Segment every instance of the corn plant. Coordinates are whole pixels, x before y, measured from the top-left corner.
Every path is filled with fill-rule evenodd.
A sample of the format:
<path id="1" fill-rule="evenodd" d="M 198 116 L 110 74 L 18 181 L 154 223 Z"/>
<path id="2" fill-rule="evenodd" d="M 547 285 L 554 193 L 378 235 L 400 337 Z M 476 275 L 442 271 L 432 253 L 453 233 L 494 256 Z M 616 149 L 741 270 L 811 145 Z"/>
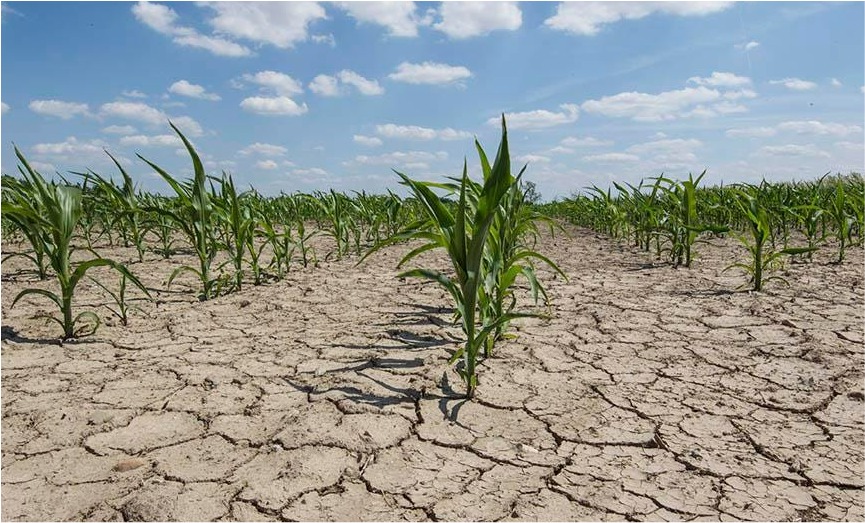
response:
<path id="1" fill-rule="evenodd" d="M 169 122 L 172 128 L 182 140 L 191 158 L 193 165 L 194 179 L 189 183 L 180 183 L 161 168 L 140 155 L 137 155 L 159 174 L 175 192 L 177 199 L 177 209 L 151 207 L 146 210 L 168 216 L 186 236 L 196 253 L 199 263 L 198 269 L 187 265 L 180 266 L 172 272 L 167 281 L 169 286 L 180 273 L 189 272 L 195 275 L 201 283 L 202 288 L 201 299 L 206 300 L 213 296 L 216 285 L 220 282 L 220 277 L 211 277 L 211 265 L 218 251 L 218 244 L 214 236 L 214 212 L 210 193 L 206 184 L 206 175 L 200 159 L 193 146 L 176 126 Z"/>
<path id="2" fill-rule="evenodd" d="M 827 214 L 834 223 L 835 229 L 835 235 L 839 245 L 837 263 L 842 263 L 844 259 L 846 245 L 849 239 L 850 233 L 850 227 L 853 222 L 853 218 L 847 214 L 847 201 L 845 196 L 844 183 L 840 179 L 836 185 L 834 193 L 828 196 Z"/>
<path id="3" fill-rule="evenodd" d="M 426 243 L 414 249 L 403 257 L 402 264 L 429 250 L 443 248 L 448 253 L 454 273 L 453 278 L 433 269 L 414 269 L 401 273 L 399 277 L 417 277 L 432 280 L 446 289 L 454 301 L 466 340 L 465 345 L 453 354 L 449 363 L 459 362 L 456 369 L 466 386 L 466 398 L 472 398 L 478 384 L 477 368 L 479 354 L 487 338 L 497 326 L 523 314 L 509 312 L 492 322 L 484 322 L 482 317 L 478 318 L 478 297 L 483 278 L 483 261 L 489 232 L 502 199 L 516 180 L 511 176 L 506 126 L 503 117 L 501 143 L 493 166 L 487 170 L 479 196 L 472 210 L 469 205 L 470 182 L 465 163 L 459 189 L 459 203 L 453 213 L 432 190 L 437 184 L 415 181 L 402 173 L 395 171 L 422 206 L 425 218 L 409 225 L 394 236 L 380 242 L 368 252 L 368 256 L 383 246 L 410 239 L 422 240 Z"/>
<path id="4" fill-rule="evenodd" d="M 16 256 L 21 256 L 31 261 L 36 267 L 39 280 L 47 279 L 48 263 L 46 252 L 45 236 L 42 229 L 42 223 L 38 218 L 43 215 L 45 205 L 40 200 L 42 192 L 49 193 L 53 188 L 53 184 L 48 184 L 38 172 L 29 169 L 25 170 L 19 166 L 19 170 L 24 177 L 23 181 L 9 177 L 4 177 L 3 193 L 4 197 L 3 204 L 15 208 L 27 209 L 32 212 L 21 212 L 3 213 L 4 223 L 8 220 L 15 225 L 29 243 L 33 254 L 25 252 L 15 252 L 3 257 L 2 262 Z M 42 191 L 39 190 L 38 184 L 43 184 Z"/>
<path id="5" fill-rule="evenodd" d="M 741 243 L 747 248 L 750 255 L 750 261 L 746 263 L 737 262 L 726 267 L 724 271 L 734 268 L 740 268 L 750 275 L 754 291 L 761 291 L 765 282 L 776 280 L 789 284 L 786 280 L 779 276 L 772 276 L 766 277 L 765 273 L 774 268 L 781 257 L 788 255 L 797 255 L 811 252 L 815 248 L 788 248 L 773 252 L 765 247 L 770 235 L 770 224 L 767 211 L 760 199 L 760 189 L 753 186 L 744 186 L 734 191 L 737 196 L 735 201 L 738 207 L 749 223 L 751 235 L 750 239 L 742 235 L 738 237 Z"/>
<path id="6" fill-rule="evenodd" d="M 94 278 L 89 278 L 93 283 L 108 293 L 114 302 L 116 309 L 112 309 L 109 305 L 105 307 L 118 318 L 123 326 L 128 326 L 128 313 L 132 310 L 137 310 L 141 313 L 146 314 L 142 309 L 134 305 L 129 304 L 126 298 L 127 282 L 128 280 L 126 274 L 121 274 L 118 291 L 114 292 L 105 285 Z"/>
<path id="7" fill-rule="evenodd" d="M 60 295 L 44 289 L 36 288 L 23 289 L 13 300 L 12 307 L 23 297 L 29 295 L 38 295 L 48 298 L 59 307 L 62 317 L 44 316 L 58 323 L 63 328 L 63 339 L 73 338 L 78 335 L 94 333 L 100 324 L 99 317 L 90 310 L 73 315 L 73 303 L 76 287 L 89 270 L 95 267 L 106 266 L 118 272 L 149 296 L 148 292 L 138 279 L 124 266 L 109 259 L 98 257 L 73 265 L 71 258 L 73 252 L 72 239 L 82 213 L 82 193 L 80 188 L 71 186 L 50 184 L 38 173 L 32 169 L 16 146 L 15 152 L 23 167 L 23 172 L 34 190 L 33 202 L 39 202 L 39 207 L 29 202 L 2 202 L 2 213 L 34 229 L 32 233 L 40 236 L 60 287 Z M 74 329 L 78 322 L 86 318 L 93 320 L 93 324 L 88 332 Z"/>
<path id="8" fill-rule="evenodd" d="M 214 199 L 214 207 L 223 226 L 224 238 L 223 248 L 228 252 L 234 267 L 234 288 L 238 291 L 242 290 L 242 285 L 244 270 L 244 257 L 250 245 L 254 240 L 254 232 L 255 222 L 248 207 L 243 204 L 242 195 L 238 195 L 231 175 L 224 174 L 220 181 L 221 187 L 220 197 Z M 256 269 L 257 267 L 258 256 L 256 256 Z"/>
<path id="9" fill-rule="evenodd" d="M 145 231 L 142 226 L 141 221 L 142 213 L 140 207 L 140 199 L 131 177 L 113 155 L 106 151 L 105 152 L 119 170 L 123 179 L 123 186 L 119 187 L 111 180 L 106 179 L 92 170 L 86 173 L 75 173 L 94 183 L 95 189 L 103 193 L 108 200 L 108 205 L 115 214 L 114 222 L 109 227 L 116 223 L 120 224 L 119 229 L 127 247 L 130 239 L 136 249 L 139 261 L 143 261 Z"/>

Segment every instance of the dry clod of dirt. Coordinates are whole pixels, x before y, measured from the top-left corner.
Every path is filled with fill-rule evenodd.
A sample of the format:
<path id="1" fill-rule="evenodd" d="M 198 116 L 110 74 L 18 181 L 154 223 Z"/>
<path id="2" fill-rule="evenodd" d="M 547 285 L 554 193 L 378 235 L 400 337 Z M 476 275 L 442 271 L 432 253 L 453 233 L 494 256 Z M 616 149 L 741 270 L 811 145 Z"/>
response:
<path id="1" fill-rule="evenodd" d="M 157 294 L 154 302 L 137 302 L 149 315 L 133 312 L 128 328 L 111 321 L 91 337 L 59 344 L 55 326 L 35 316 L 51 310 L 38 298 L 26 297 L 13 309 L 2 302 L 2 520 L 634 520 L 864 520 L 865 414 L 862 249 L 854 249 L 843 265 L 830 265 L 831 252 L 819 252 L 813 264 L 791 264 L 787 271 L 791 286 L 770 285 L 765 293 L 731 292 L 743 279 L 722 269 L 743 252 L 729 239 L 702 246 L 693 269 L 674 269 L 629 247 L 582 230 L 570 229 L 573 238 L 545 238 L 539 248 L 561 264 L 569 282 L 539 268 L 552 300 L 552 320 L 524 319 L 513 322 L 516 339 L 503 342 L 482 366 L 476 399 L 465 402 L 461 382 L 446 361 L 462 339 L 447 298 L 437 286 L 396 278 L 395 265 L 410 245 L 391 247 L 355 267 L 356 259 L 323 262 L 318 268 L 292 270 L 287 279 L 204 302 L 195 300 L 195 281 L 181 276 L 168 293 L 162 283 L 189 255 L 177 255 L 167 262 L 150 253 L 140 264 L 131 249 L 103 247 L 100 252 L 125 262 Z M 22 259 L 10 259 L 1 267 L 7 297 L 39 282 Z M 77 303 L 107 316 L 107 295 L 89 282 L 82 282 Z M 424 266 L 448 267 L 440 253 L 425 253 Z"/>

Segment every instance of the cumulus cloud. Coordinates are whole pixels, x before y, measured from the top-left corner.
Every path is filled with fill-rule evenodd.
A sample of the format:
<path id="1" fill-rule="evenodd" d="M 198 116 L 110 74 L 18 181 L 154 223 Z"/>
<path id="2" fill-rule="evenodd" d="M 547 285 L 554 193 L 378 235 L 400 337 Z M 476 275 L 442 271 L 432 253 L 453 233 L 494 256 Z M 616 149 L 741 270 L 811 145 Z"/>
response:
<path id="1" fill-rule="evenodd" d="M 702 147 L 703 143 L 699 140 L 695 139 L 662 139 L 633 145 L 628 148 L 626 152 L 640 155 L 645 154 L 671 154 L 689 152 Z"/>
<path id="2" fill-rule="evenodd" d="M 251 74 L 244 74 L 242 78 L 246 81 L 257 85 L 276 94 L 283 96 L 290 96 L 303 93 L 303 89 L 302 84 L 290 76 L 286 74 L 270 70 L 266 70 Z"/>
<path id="3" fill-rule="evenodd" d="M 380 95 L 384 93 L 384 90 L 376 80 L 370 80 L 351 70 L 342 70 L 333 76 L 322 74 L 318 75 L 310 82 L 308 86 L 311 91 L 321 96 L 331 97 L 343 95 L 352 87 L 362 94 L 369 96 Z"/>
<path id="4" fill-rule="evenodd" d="M 637 20 L 655 13 L 660 13 L 679 16 L 702 16 L 722 11 L 731 6 L 734 2 L 718 1 L 692 2 L 653 2 L 562 2 L 558 5 L 556 14 L 544 21 L 545 25 L 552 29 L 565 31 L 578 35 L 591 36 L 595 35 L 606 25 L 623 20 Z"/>
<path id="5" fill-rule="evenodd" d="M 0 108 L 2 108 L 2 114 L 4 114 L 10 110 L 10 106 L 4 102 L 0 102 Z"/>
<path id="6" fill-rule="evenodd" d="M 100 114 L 111 117 L 115 117 L 144 122 L 151 124 L 163 124 L 167 122 L 168 116 L 162 111 L 146 104 L 142 102 L 136 102 L 123 101 L 119 102 L 112 102 L 104 104 L 100 107 Z"/>
<path id="7" fill-rule="evenodd" d="M 62 142 L 50 143 L 37 143 L 31 148 L 34 153 L 38 155 L 57 157 L 61 158 L 68 155 L 91 156 L 103 153 L 103 149 L 106 144 L 101 141 L 95 140 L 87 142 L 82 142 L 72 135 Z"/>
<path id="8" fill-rule="evenodd" d="M 791 157 L 819 157 L 826 158 L 830 155 L 811 144 L 804 145 L 792 144 L 787 145 L 773 146 L 763 146 L 754 154 L 762 156 Z"/>
<path id="9" fill-rule="evenodd" d="M 328 97 L 339 96 L 341 93 L 338 79 L 334 76 L 319 74 L 308 85 L 309 89 L 314 93 L 319 95 Z"/>
<path id="10" fill-rule="evenodd" d="M 184 79 L 182 79 L 172 84 L 169 88 L 169 92 L 183 96 L 211 101 L 217 101 L 221 99 L 220 95 L 213 93 L 208 93 L 203 86 L 191 83 Z"/>
<path id="11" fill-rule="evenodd" d="M 450 128 L 436 129 L 410 125 L 382 124 L 376 126 L 376 132 L 381 136 L 389 138 L 415 140 L 434 140 L 438 139 L 447 141 L 471 138 L 471 134 L 465 131 L 461 131 Z"/>
<path id="12" fill-rule="evenodd" d="M 588 113 L 597 114 L 612 117 L 626 117 L 638 121 L 652 122 L 670 120 L 682 117 L 703 115 L 708 116 L 715 114 L 701 105 L 707 103 L 716 101 L 722 96 L 718 91 L 704 86 L 694 88 L 688 87 L 681 89 L 652 94 L 635 92 L 627 92 L 584 102 L 580 107 Z"/>
<path id="13" fill-rule="evenodd" d="M 622 153 L 602 153 L 604 154 L 589 155 L 582 158 L 585 162 L 606 163 L 634 162 L 639 160 L 638 156 L 632 154 Z"/>
<path id="14" fill-rule="evenodd" d="M 380 95 L 384 93 L 384 89 L 380 86 L 378 82 L 374 80 L 369 80 L 351 70 L 343 70 L 338 73 L 339 80 L 343 83 L 355 87 L 361 94 L 369 96 L 372 95 Z"/>
<path id="15" fill-rule="evenodd" d="M 111 125 L 102 129 L 102 132 L 106 134 L 127 135 L 133 134 L 137 132 L 136 128 L 130 125 Z"/>
<path id="16" fill-rule="evenodd" d="M 519 29 L 522 23 L 522 13 L 516 2 L 476 2 L 465 1 L 461 2 L 442 2 L 439 12 L 442 20 L 432 26 L 436 29 L 441 31 L 453 39 L 463 39 L 488 34 L 493 31 L 500 30 L 514 30 Z"/>
<path id="17" fill-rule="evenodd" d="M 220 34 L 261 44 L 269 44 L 279 48 L 293 47 L 296 43 L 307 40 L 309 26 L 318 20 L 326 18 L 325 8 L 315 2 L 212 2 L 204 4 L 215 12 L 215 16 L 209 20 L 209 24 Z"/>
<path id="18" fill-rule="evenodd" d="M 359 164 L 374 165 L 405 165 L 409 163 L 439 161 L 446 160 L 448 156 L 447 152 L 441 151 L 437 152 L 415 151 L 410 151 L 402 152 L 398 151 L 375 156 L 360 155 L 355 157 L 354 161 Z"/>
<path id="19" fill-rule="evenodd" d="M 151 136 L 143 135 L 136 135 L 124 136 L 119 140 L 120 144 L 126 146 L 149 147 L 182 147 L 183 143 L 177 135 L 163 134 L 165 135 L 155 135 Z"/>
<path id="20" fill-rule="evenodd" d="M 298 116 L 308 112 L 308 108 L 305 103 L 298 105 L 295 101 L 290 98 L 285 96 L 267 97 L 256 97 L 245 98 L 240 104 L 241 108 L 249 112 L 261 115 L 276 116 Z"/>
<path id="21" fill-rule="evenodd" d="M 729 129 L 725 133 L 726 137 L 737 138 L 751 138 L 770 137 L 775 135 L 777 131 L 772 127 L 767 127 L 738 128 Z"/>
<path id="22" fill-rule="evenodd" d="M 366 2 L 340 2 L 335 5 L 342 9 L 350 16 L 360 23 L 368 23 L 382 26 L 387 29 L 389 35 L 397 37 L 418 37 L 418 26 L 427 25 L 432 21 L 429 16 L 419 16 L 416 12 L 416 6 L 414 2 L 390 2 L 368 1 Z"/>
<path id="23" fill-rule="evenodd" d="M 67 120 L 79 115 L 89 115 L 89 108 L 87 104 L 81 103 L 68 102 L 57 100 L 32 100 L 29 105 L 30 110 L 38 114 L 56 117 Z"/>
<path id="24" fill-rule="evenodd" d="M 733 73 L 727 72 L 712 72 L 711 76 L 707 77 L 692 77 L 687 80 L 690 83 L 712 87 L 739 87 L 751 84 L 751 79 L 747 77 L 738 76 Z"/>
<path id="25" fill-rule="evenodd" d="M 473 76 L 472 72 L 467 68 L 463 66 L 453 66 L 446 64 L 431 62 L 424 62 L 419 64 L 403 62 L 397 67 L 396 71 L 390 74 L 389 78 L 396 81 L 414 84 L 450 84 L 464 80 Z"/>
<path id="26" fill-rule="evenodd" d="M 283 156 L 287 153 L 287 149 L 281 146 L 267 143 L 255 142 L 246 147 L 237 153 L 242 156 L 259 155 L 271 157 L 278 157 Z"/>
<path id="27" fill-rule="evenodd" d="M 842 87 L 843 85 L 843 83 L 837 78 L 833 78 L 830 80 L 830 84 L 834 87 Z"/>
<path id="28" fill-rule="evenodd" d="M 336 42 L 335 38 L 333 34 L 327 33 L 329 34 L 320 34 L 311 36 L 311 40 L 315 43 L 320 44 L 324 44 L 328 45 L 333 48 L 337 47 L 336 46 Z"/>
<path id="29" fill-rule="evenodd" d="M 849 134 L 862 133 L 862 127 L 855 125 L 848 125 L 830 122 L 826 123 L 814 120 L 808 121 L 790 121 L 781 123 L 777 126 L 779 130 L 794 132 L 800 134 L 822 135 L 845 136 Z"/>
<path id="30" fill-rule="evenodd" d="M 514 161 L 519 164 L 536 163 L 550 163 L 550 158 L 545 156 L 534 154 L 527 154 L 523 155 L 514 157 Z"/>
<path id="31" fill-rule="evenodd" d="M 560 141 L 561 145 L 569 147 L 590 147 L 609 146 L 613 145 L 613 141 L 606 140 L 602 140 L 589 136 L 583 137 L 567 137 Z"/>
<path id="32" fill-rule="evenodd" d="M 557 112 L 543 109 L 523 112 L 507 113 L 505 115 L 509 129 L 538 129 L 560 125 L 575 122 L 579 117 L 579 107 L 575 104 L 563 104 L 558 107 L 562 110 Z M 500 116 L 489 118 L 486 124 L 497 126 L 501 124 Z"/>
<path id="33" fill-rule="evenodd" d="M 818 85 L 814 82 L 804 80 L 797 78 L 787 78 L 769 81 L 770 85 L 782 85 L 788 89 L 796 91 L 806 91 L 815 89 Z"/>
<path id="34" fill-rule="evenodd" d="M 164 5 L 141 1 L 132 6 L 132 12 L 138 20 L 157 32 L 173 37 L 173 41 L 179 45 L 204 49 L 218 56 L 237 57 L 249 56 L 253 53 L 249 48 L 221 37 L 203 35 L 191 27 L 181 26 L 176 24 L 178 16 L 174 10 Z"/>
<path id="35" fill-rule="evenodd" d="M 267 159 L 269 160 L 260 160 L 255 163 L 256 168 L 263 170 L 276 170 L 279 166 L 275 161 Z"/>
<path id="36" fill-rule="evenodd" d="M 121 95 L 125 97 L 132 98 L 147 98 L 147 95 L 144 93 L 134 89 L 132 90 L 126 90 L 122 91 Z"/>
<path id="37" fill-rule="evenodd" d="M 353 141 L 362 145 L 369 147 L 377 147 L 382 145 L 383 143 L 381 139 L 376 137 L 372 137 L 361 135 L 353 135 Z"/>

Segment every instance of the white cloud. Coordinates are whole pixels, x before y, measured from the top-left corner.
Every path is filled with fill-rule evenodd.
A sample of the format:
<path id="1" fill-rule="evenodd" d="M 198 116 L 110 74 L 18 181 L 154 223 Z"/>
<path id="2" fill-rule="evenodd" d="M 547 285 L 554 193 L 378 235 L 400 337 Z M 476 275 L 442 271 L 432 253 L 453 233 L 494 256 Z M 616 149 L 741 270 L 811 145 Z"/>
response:
<path id="1" fill-rule="evenodd" d="M 208 93 L 203 86 L 191 83 L 184 79 L 182 79 L 172 84 L 169 88 L 169 92 L 183 96 L 212 101 L 217 101 L 221 99 L 221 97 L 214 93 Z"/>
<path id="2" fill-rule="evenodd" d="M 837 78 L 832 78 L 830 82 L 832 86 L 837 87 L 842 87 L 843 85 L 843 83 Z"/>
<path id="3" fill-rule="evenodd" d="M 390 74 L 389 78 L 395 81 L 403 82 L 413 84 L 450 84 L 473 76 L 470 70 L 462 66 L 453 66 L 445 64 L 432 62 L 425 62 L 418 64 L 403 62 L 397 67 L 396 71 Z"/>
<path id="4" fill-rule="evenodd" d="M 296 175 L 310 175 L 327 176 L 330 174 L 324 169 L 316 167 L 311 168 L 307 168 L 295 169 L 291 172 Z"/>
<path id="5" fill-rule="evenodd" d="M 542 109 L 530 111 L 505 114 L 507 125 L 509 129 L 538 129 L 575 122 L 579 116 L 579 107 L 575 104 L 563 104 L 558 107 L 562 110 L 557 112 Z M 501 124 L 501 120 L 499 116 L 488 119 L 487 124 L 497 126 Z"/>
<path id="6" fill-rule="evenodd" d="M 121 95 L 125 97 L 132 98 L 147 98 L 147 95 L 144 93 L 134 89 L 132 90 L 126 90 L 122 91 Z"/>
<path id="7" fill-rule="evenodd" d="M 556 146 L 546 150 L 546 154 L 572 154 L 576 151 L 574 149 L 562 146 Z"/>
<path id="8" fill-rule="evenodd" d="M 522 13 L 516 2 L 479 2 L 463 1 L 461 2 L 443 2 L 439 10 L 442 20 L 432 26 L 436 29 L 443 32 L 453 39 L 463 39 L 488 34 L 492 31 L 499 30 L 516 30 L 522 25 Z"/>
<path id="9" fill-rule="evenodd" d="M 751 50 L 757 48 L 760 44 L 759 42 L 755 41 L 749 41 L 749 42 L 741 44 L 736 44 L 734 47 L 739 50 L 747 50 L 745 51 Z"/>
<path id="10" fill-rule="evenodd" d="M 709 89 L 704 86 L 700 86 L 696 88 L 687 87 L 683 89 L 663 92 L 658 94 L 651 94 L 635 92 L 627 92 L 604 97 L 599 100 L 590 100 L 583 103 L 581 108 L 588 113 L 599 114 L 611 117 L 629 117 L 636 121 L 657 121 L 672 120 L 682 116 L 708 115 L 706 108 L 701 108 L 699 104 L 716 101 L 722 96 L 717 90 Z"/>
<path id="11" fill-rule="evenodd" d="M 376 137 L 372 137 L 361 135 L 353 135 L 353 141 L 362 145 L 370 147 L 377 147 L 382 145 L 383 143 L 381 139 Z"/>
<path id="12" fill-rule="evenodd" d="M 807 156 L 814 157 L 829 157 L 829 154 L 817 148 L 812 144 L 804 145 L 788 144 L 790 145 L 772 146 L 765 146 L 760 149 L 754 154 L 764 156 L 795 157 Z"/>
<path id="13" fill-rule="evenodd" d="M 328 33 L 328 34 L 311 35 L 311 39 L 314 43 L 321 44 L 326 44 L 333 48 L 337 47 L 336 46 L 336 42 L 333 34 Z"/>
<path id="14" fill-rule="evenodd" d="M 196 120 L 188 116 L 182 116 L 178 117 L 172 117 L 171 122 L 183 132 L 188 137 L 198 137 L 204 134 L 202 127 Z"/>
<path id="15" fill-rule="evenodd" d="M 2 107 L 2 114 L 4 114 L 8 111 L 10 110 L 10 106 L 4 102 L 0 102 L 0 107 Z"/>
<path id="16" fill-rule="evenodd" d="M 355 162 L 368 165 L 405 165 L 409 163 L 439 161 L 448 159 L 448 154 L 443 151 L 433 153 L 422 151 L 408 151 L 406 152 L 393 152 L 375 156 L 360 155 L 355 157 Z"/>
<path id="17" fill-rule="evenodd" d="M 862 127 L 855 125 L 847 125 L 836 123 L 825 123 L 814 120 L 808 121 L 790 121 L 781 123 L 777 126 L 779 130 L 795 132 L 799 134 L 845 136 L 849 134 L 858 133 L 862 133 Z"/>
<path id="18" fill-rule="evenodd" d="M 640 155 L 645 154 L 674 154 L 686 152 L 690 152 L 703 146 L 702 142 L 696 139 L 662 139 L 633 145 L 628 148 L 626 152 Z"/>
<path id="19" fill-rule="evenodd" d="M 396 2 L 368 1 L 366 2 L 342 2 L 335 4 L 345 11 L 353 18 L 361 23 L 370 23 L 386 27 L 391 36 L 400 37 L 416 37 L 418 33 L 418 25 L 429 25 L 430 21 L 428 17 L 419 17 L 416 13 L 416 5 L 412 2 Z"/>
<path id="20" fill-rule="evenodd" d="M 343 83 L 355 87 L 361 94 L 369 96 L 374 95 L 380 95 L 384 93 L 384 89 L 380 86 L 378 82 L 374 80 L 369 80 L 351 70 L 343 70 L 338 73 L 339 80 Z"/>
<path id="21" fill-rule="evenodd" d="M 751 128 L 736 128 L 727 130 L 724 134 L 728 137 L 735 138 L 739 137 L 746 138 L 770 137 L 776 135 L 776 129 L 772 127 L 755 127 Z"/>
<path id="22" fill-rule="evenodd" d="M 141 102 L 133 102 L 123 101 L 103 104 L 100 109 L 100 113 L 107 116 L 116 117 L 149 123 L 150 124 L 163 124 L 167 123 L 168 117 L 164 112 Z"/>
<path id="23" fill-rule="evenodd" d="M 315 77 L 308 85 L 309 89 L 314 93 L 323 96 L 331 97 L 340 95 L 339 83 L 337 77 L 321 74 Z"/>
<path id="24" fill-rule="evenodd" d="M 518 156 L 514 157 L 514 161 L 519 164 L 534 163 L 550 163 L 550 158 L 545 156 L 533 154 L 528 154 L 526 155 Z"/>
<path id="25" fill-rule="evenodd" d="M 264 44 L 270 44 L 279 48 L 293 47 L 296 42 L 307 40 L 309 25 L 318 20 L 326 18 L 325 8 L 315 2 L 212 2 L 205 5 L 215 11 L 215 16 L 208 21 L 217 33 Z"/>
<path id="26" fill-rule="evenodd" d="M 256 168 L 264 170 L 276 170 L 279 166 L 275 161 L 271 160 L 260 160 L 255 163 Z"/>
<path id="27" fill-rule="evenodd" d="M 574 34 L 590 36 L 597 34 L 604 25 L 613 23 L 623 20 L 634 20 L 643 18 L 655 12 L 680 16 L 700 16 L 719 12 L 731 6 L 734 2 L 705 1 L 707 2 L 562 2 L 558 5 L 556 14 L 544 21 L 545 25 L 553 29 L 566 31 Z"/>
<path id="28" fill-rule="evenodd" d="M 107 134 L 128 135 L 136 133 L 138 131 L 135 127 L 128 125 L 111 125 L 102 129 L 102 132 Z"/>
<path id="29" fill-rule="evenodd" d="M 239 57 L 252 55 L 251 50 L 239 44 L 223 38 L 203 35 L 199 33 L 193 28 L 176 25 L 178 16 L 174 10 L 162 4 L 156 4 L 145 1 L 140 1 L 132 7 L 132 12 L 139 21 L 160 33 L 173 37 L 173 41 L 179 45 L 204 49 L 218 56 Z"/>
<path id="30" fill-rule="evenodd" d="M 602 154 L 584 156 L 582 161 L 604 163 L 633 162 L 638 161 L 639 157 L 633 154 L 619 153 L 606 153 Z"/>
<path id="31" fill-rule="evenodd" d="M 860 151 L 865 148 L 865 144 L 862 142 L 839 141 L 833 144 L 836 148 L 854 151 Z"/>
<path id="32" fill-rule="evenodd" d="M 142 135 L 123 136 L 118 143 L 125 146 L 150 147 L 182 147 L 183 143 L 177 135 L 171 134 L 165 134 L 152 136 Z"/>
<path id="33" fill-rule="evenodd" d="M 287 153 L 287 149 L 281 146 L 267 143 L 256 142 L 251 144 L 238 152 L 238 154 L 242 156 L 259 155 L 273 157 L 278 157 L 283 156 Z"/>
<path id="34" fill-rule="evenodd" d="M 750 99 L 757 97 L 757 93 L 752 90 L 748 89 L 744 89 L 737 91 L 730 91 L 723 93 L 723 98 L 730 100 L 736 100 L 745 98 Z"/>
<path id="35" fill-rule="evenodd" d="M 58 170 L 55 165 L 51 163 L 36 161 L 30 161 L 29 163 L 32 168 L 38 172 L 43 173 L 54 172 Z"/>
<path id="36" fill-rule="evenodd" d="M 70 119 L 78 115 L 89 115 L 89 108 L 87 104 L 81 103 L 67 102 L 56 100 L 32 100 L 29 105 L 30 110 L 38 114 L 57 117 L 66 120 Z"/>
<path id="37" fill-rule="evenodd" d="M 712 72 L 711 77 L 690 77 L 687 82 L 712 87 L 739 87 L 751 84 L 751 79 L 747 77 L 736 76 L 734 73 L 726 72 Z"/>
<path id="38" fill-rule="evenodd" d="M 376 133 L 387 138 L 418 140 L 433 140 L 438 139 L 447 141 L 471 138 L 471 134 L 465 131 L 461 131 L 450 128 L 436 129 L 408 125 L 385 124 L 376 126 Z"/>
<path id="39" fill-rule="evenodd" d="M 591 136 L 581 137 L 582 138 L 568 137 L 559 142 L 564 146 L 571 147 L 588 147 L 609 146 L 613 145 L 613 141 L 605 140 L 600 140 Z"/>
<path id="40" fill-rule="evenodd" d="M 251 74 L 244 74 L 243 79 L 251 83 L 256 84 L 277 94 L 283 96 L 290 96 L 303 93 L 303 89 L 302 84 L 290 76 L 286 74 L 270 70 L 266 70 Z"/>
<path id="41" fill-rule="evenodd" d="M 68 155 L 87 155 L 102 154 L 105 143 L 95 140 L 88 142 L 79 142 L 76 137 L 72 136 L 67 138 L 64 142 L 52 143 L 37 143 L 32 147 L 32 151 L 38 155 L 61 157 Z"/>
<path id="42" fill-rule="evenodd" d="M 723 114 L 736 114 L 748 112 L 748 110 L 746 106 L 727 101 L 722 102 L 712 106 L 712 109 L 718 113 Z"/>
<path id="43" fill-rule="evenodd" d="M 277 97 L 250 97 L 243 100 L 240 105 L 246 111 L 261 115 L 269 115 L 296 116 L 304 114 L 309 111 L 306 104 L 299 105 L 290 98 L 285 96 L 279 96 Z"/>
<path id="44" fill-rule="evenodd" d="M 782 85 L 790 90 L 801 91 L 814 90 L 817 86 L 817 84 L 813 82 L 796 78 L 785 78 L 780 80 L 773 80 L 769 81 L 769 84 L 774 85 Z"/>

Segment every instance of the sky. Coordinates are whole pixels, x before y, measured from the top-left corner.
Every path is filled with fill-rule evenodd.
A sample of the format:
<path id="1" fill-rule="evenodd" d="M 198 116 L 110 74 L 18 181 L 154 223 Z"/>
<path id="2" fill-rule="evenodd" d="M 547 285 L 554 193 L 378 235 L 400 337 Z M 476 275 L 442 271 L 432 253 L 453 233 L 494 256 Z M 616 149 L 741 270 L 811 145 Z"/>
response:
<path id="1" fill-rule="evenodd" d="M 493 155 L 500 137 L 500 114 L 507 115 L 512 162 L 529 164 L 524 179 L 535 182 L 545 199 L 563 197 L 593 185 L 638 181 L 661 173 L 679 178 L 708 169 L 704 183 L 813 179 L 827 172 L 863 172 L 865 103 L 865 3 L 627 2 L 456 2 L 240 3 L 2 2 L 0 94 L 2 101 L 2 171 L 17 173 L 13 142 L 42 174 L 90 168 L 107 176 L 118 175 L 103 149 L 115 155 L 144 190 L 165 191 L 168 186 L 135 154 L 140 154 L 179 178 L 191 175 L 191 161 L 168 125 L 169 118 L 192 140 L 210 174 L 231 173 L 238 185 L 252 186 L 264 194 L 335 189 L 379 192 L 398 187 L 394 169 L 426 181 L 459 174 L 467 157 L 470 175 L 479 176 L 474 137 Z"/>

